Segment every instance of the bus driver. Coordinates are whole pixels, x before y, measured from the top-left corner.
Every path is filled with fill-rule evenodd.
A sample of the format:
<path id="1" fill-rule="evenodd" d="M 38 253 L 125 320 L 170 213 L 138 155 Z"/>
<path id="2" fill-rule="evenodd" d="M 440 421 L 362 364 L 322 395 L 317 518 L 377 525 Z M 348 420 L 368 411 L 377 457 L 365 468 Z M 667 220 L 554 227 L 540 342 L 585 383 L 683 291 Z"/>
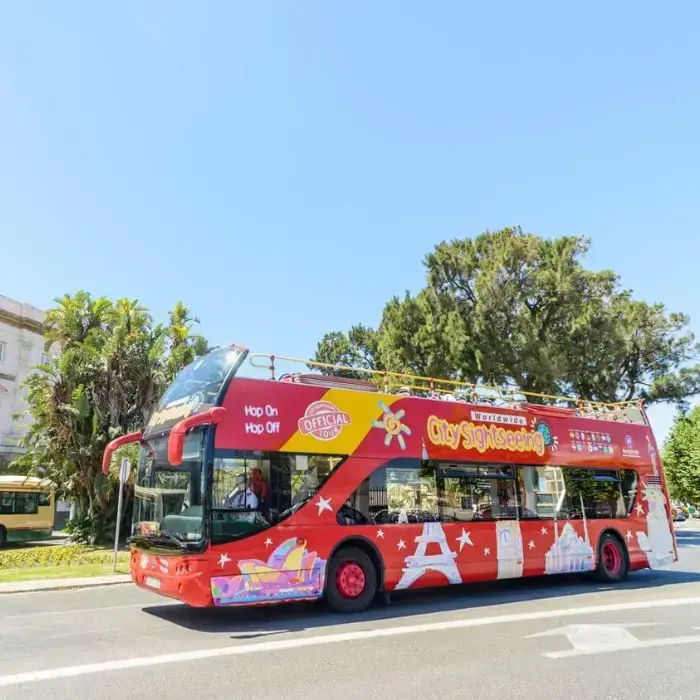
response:
<path id="1" fill-rule="evenodd" d="M 236 488 L 232 492 L 225 497 L 223 505 L 224 507 L 242 510 L 249 509 L 253 510 L 258 508 L 258 499 L 254 492 L 246 484 L 246 480 L 245 475 L 241 473 L 235 478 Z"/>

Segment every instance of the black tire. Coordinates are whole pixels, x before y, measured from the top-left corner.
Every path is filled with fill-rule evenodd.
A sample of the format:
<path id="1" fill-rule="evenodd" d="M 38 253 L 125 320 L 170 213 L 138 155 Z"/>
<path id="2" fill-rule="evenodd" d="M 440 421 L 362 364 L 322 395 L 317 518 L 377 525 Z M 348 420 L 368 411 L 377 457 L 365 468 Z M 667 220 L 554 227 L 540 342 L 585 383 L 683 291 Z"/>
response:
<path id="1" fill-rule="evenodd" d="M 596 578 L 600 581 L 611 583 L 616 583 L 621 581 L 626 577 L 628 569 L 628 558 L 626 549 L 619 538 L 611 534 L 607 533 L 600 538 L 598 548 L 598 562 L 594 573 Z"/>
<path id="2" fill-rule="evenodd" d="M 6 546 L 7 542 L 7 531 L 5 527 L 1 525 L 0 526 L 0 548 L 4 548 Z"/>
<path id="3" fill-rule="evenodd" d="M 334 555 L 327 569 L 325 596 L 328 603 L 334 610 L 341 612 L 359 612 L 364 610 L 370 605 L 374 598 L 377 590 L 377 574 L 376 569 L 371 559 L 365 551 L 356 547 L 348 546 L 341 549 Z M 348 594 L 348 588 L 355 588 L 358 592 L 351 595 Z M 361 569 L 362 577 L 358 576 Z M 347 580 L 351 585 L 347 586 Z"/>

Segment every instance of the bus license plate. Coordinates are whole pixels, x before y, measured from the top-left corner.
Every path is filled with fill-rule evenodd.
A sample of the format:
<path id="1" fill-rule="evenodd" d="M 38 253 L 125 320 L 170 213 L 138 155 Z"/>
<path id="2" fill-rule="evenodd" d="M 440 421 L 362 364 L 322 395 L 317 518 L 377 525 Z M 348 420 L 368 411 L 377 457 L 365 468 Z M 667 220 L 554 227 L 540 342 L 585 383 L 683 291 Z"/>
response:
<path id="1" fill-rule="evenodd" d="M 161 584 L 160 580 L 156 578 L 148 576 L 147 575 L 144 579 L 144 583 L 148 586 L 153 588 L 158 589 L 160 588 Z"/>

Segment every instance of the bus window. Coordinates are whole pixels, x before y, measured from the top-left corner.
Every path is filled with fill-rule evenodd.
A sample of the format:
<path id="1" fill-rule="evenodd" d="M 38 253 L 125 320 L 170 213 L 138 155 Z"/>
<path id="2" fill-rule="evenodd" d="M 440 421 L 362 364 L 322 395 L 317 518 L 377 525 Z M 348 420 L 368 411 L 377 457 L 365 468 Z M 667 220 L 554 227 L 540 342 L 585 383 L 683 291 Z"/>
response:
<path id="1" fill-rule="evenodd" d="M 14 492 L 0 492 L 0 514 L 12 514 L 14 511 Z"/>
<path id="2" fill-rule="evenodd" d="M 506 465 L 491 465 L 487 464 L 473 465 L 446 463 L 438 463 L 437 468 L 437 482 L 440 495 L 440 519 L 446 522 L 482 520 L 516 519 L 518 502 L 513 467 Z"/>
<path id="3" fill-rule="evenodd" d="M 434 467 L 429 463 L 416 459 L 396 459 L 377 469 L 353 492 L 339 512 L 338 521 L 342 524 L 356 524 L 375 523 L 380 524 L 428 522 L 439 520 L 438 501 Z"/>
<path id="4" fill-rule="evenodd" d="M 16 492 L 15 497 L 14 512 L 24 514 L 36 514 L 38 511 L 38 494 L 35 492 Z"/>
<path id="5" fill-rule="evenodd" d="M 38 514 L 38 498 L 39 494 L 36 492 L 27 492 L 17 491 L 15 492 L 2 492 L 0 495 L 0 513 L 5 514 Z"/>
<path id="6" fill-rule="evenodd" d="M 624 469 L 620 471 L 622 493 L 626 510 L 626 515 L 628 515 L 632 512 L 636 499 L 638 487 L 638 476 L 636 470 Z"/>
<path id="7" fill-rule="evenodd" d="M 628 511 L 625 503 L 622 485 L 618 470 L 571 468 L 565 466 L 562 470 L 566 492 L 564 500 L 566 517 L 575 518 L 587 517 L 586 519 L 627 517 Z"/>
<path id="8" fill-rule="evenodd" d="M 211 492 L 212 534 L 214 541 L 221 542 L 246 536 L 262 530 L 294 513 L 312 498 L 343 458 L 339 456 L 315 455 L 301 455 L 282 453 L 242 453 L 234 457 L 217 457 L 214 461 Z"/>
<path id="9" fill-rule="evenodd" d="M 250 476 L 254 470 L 262 474 L 267 473 L 269 476 L 269 460 L 265 460 L 253 458 L 216 458 L 214 465 L 212 484 L 212 507 L 239 510 L 256 510 L 261 501 L 251 488 Z"/>
<path id="10" fill-rule="evenodd" d="M 553 519 L 558 508 L 563 508 L 564 492 L 564 480 L 561 467 L 555 466 L 523 466 L 518 468 L 518 476 L 523 519 L 539 518 L 546 519 Z M 561 517 L 558 513 L 556 517 Z"/>

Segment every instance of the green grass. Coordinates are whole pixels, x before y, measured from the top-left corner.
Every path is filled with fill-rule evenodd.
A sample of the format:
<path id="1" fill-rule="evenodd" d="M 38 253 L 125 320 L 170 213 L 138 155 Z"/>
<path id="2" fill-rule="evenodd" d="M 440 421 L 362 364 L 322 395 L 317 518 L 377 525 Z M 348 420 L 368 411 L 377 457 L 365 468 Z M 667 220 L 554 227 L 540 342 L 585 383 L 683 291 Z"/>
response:
<path id="1" fill-rule="evenodd" d="M 114 574 L 112 562 L 93 564 L 64 565 L 56 566 L 6 569 L 0 570 L 0 583 L 50 579 L 110 575 Z M 117 568 L 117 574 L 128 574 L 128 564 L 118 561 Z"/>
<path id="2" fill-rule="evenodd" d="M 0 582 L 27 581 L 48 578 L 64 578 L 113 574 L 113 550 L 108 548 L 88 547 L 84 545 L 70 544 L 57 546 L 45 546 L 4 550 L 0 551 Z M 118 554 L 117 573 L 128 573 L 129 553 L 121 550 Z"/>

